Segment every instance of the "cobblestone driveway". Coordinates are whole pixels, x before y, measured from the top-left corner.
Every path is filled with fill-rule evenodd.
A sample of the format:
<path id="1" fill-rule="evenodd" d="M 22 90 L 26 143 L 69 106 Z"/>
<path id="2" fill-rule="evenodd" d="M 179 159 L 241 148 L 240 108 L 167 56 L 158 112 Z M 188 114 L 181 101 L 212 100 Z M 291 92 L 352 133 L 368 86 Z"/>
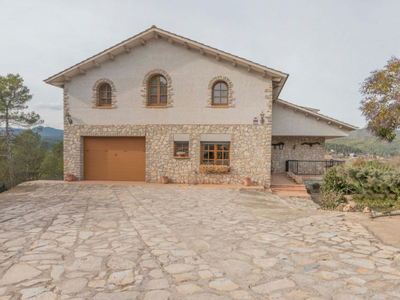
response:
<path id="1" fill-rule="evenodd" d="M 268 194 L 230 189 L 164 187 L 143 187 L 84 185 L 57 183 L 28 183 L 0 195 L 0 299 L 114 299 L 118 300 L 139 299 L 189 299 L 193 300 L 256 299 L 387 299 L 400 298 L 400 250 L 380 243 L 359 224 L 344 221 L 340 213 L 316 211 L 314 205 L 304 200 L 284 200 Z"/>

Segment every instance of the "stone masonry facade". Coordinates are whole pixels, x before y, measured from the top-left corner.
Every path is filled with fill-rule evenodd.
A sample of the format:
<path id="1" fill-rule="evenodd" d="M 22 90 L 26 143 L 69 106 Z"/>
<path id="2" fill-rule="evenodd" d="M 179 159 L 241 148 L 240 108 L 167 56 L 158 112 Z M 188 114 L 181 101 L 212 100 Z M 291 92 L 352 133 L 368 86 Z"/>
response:
<path id="1" fill-rule="evenodd" d="M 321 137 L 288 137 L 272 136 L 272 144 L 284 143 L 282 147 L 277 146 L 271 146 L 272 156 L 272 167 L 275 173 L 285 173 L 286 160 L 294 160 L 317 161 L 324 160 L 325 150 L 325 138 Z M 299 173 L 308 173 L 323 172 L 323 163 L 311 163 L 303 164 L 299 163 Z M 321 145 L 315 144 L 311 146 L 307 145 L 300 145 L 303 143 L 318 143 Z"/>
<path id="2" fill-rule="evenodd" d="M 270 184 L 271 152 L 271 126 L 268 121 L 263 125 L 69 125 L 65 124 L 64 135 L 64 175 L 73 174 L 76 180 L 84 180 L 83 167 L 84 162 L 83 139 L 87 136 L 144 136 L 146 140 L 146 182 L 161 182 L 161 176 L 168 176 L 172 183 L 206 184 L 210 183 L 219 184 L 243 184 L 243 179 L 247 177 L 251 178 L 252 184 L 263 185 L 268 188 Z M 204 175 L 198 172 L 201 152 L 200 143 L 201 134 L 231 134 L 230 172 L 225 174 L 216 174 Z M 189 158 L 174 158 L 174 133 L 189 134 Z"/>

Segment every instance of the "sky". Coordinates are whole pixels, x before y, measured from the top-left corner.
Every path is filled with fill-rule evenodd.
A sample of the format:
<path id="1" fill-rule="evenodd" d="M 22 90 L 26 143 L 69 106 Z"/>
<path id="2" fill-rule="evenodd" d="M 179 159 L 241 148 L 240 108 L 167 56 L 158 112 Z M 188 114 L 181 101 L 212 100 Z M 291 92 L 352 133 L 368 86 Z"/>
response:
<path id="1" fill-rule="evenodd" d="M 0 77 L 10 73 L 19 73 L 34 96 L 28 107 L 38 113 L 45 121 L 44 125 L 62 129 L 62 89 L 45 84 L 43 80 L 154 25 L 163 29 L 272 68 L 291 74 L 279 98 L 296 104 L 320 109 L 321 113 L 359 127 L 365 127 L 365 121 L 359 109 L 361 97 L 360 86 L 373 70 L 383 68 L 392 55 L 400 57 L 400 1 L 319 0 L 315 1 L 289 0 L 246 0 L 180 1 L 92 0 L 45 1 L 41 0 L 0 0 Z"/>

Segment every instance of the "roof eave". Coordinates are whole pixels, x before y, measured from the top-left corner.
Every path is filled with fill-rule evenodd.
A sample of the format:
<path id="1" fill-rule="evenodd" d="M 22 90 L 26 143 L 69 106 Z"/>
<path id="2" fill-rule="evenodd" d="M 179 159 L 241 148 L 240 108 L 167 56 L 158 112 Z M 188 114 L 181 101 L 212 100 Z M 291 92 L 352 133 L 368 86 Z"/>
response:
<path id="1" fill-rule="evenodd" d="M 283 83 L 279 88 L 278 92 L 275 98 L 276 99 L 278 99 L 280 94 L 283 89 L 283 88 L 286 83 L 289 76 L 289 74 L 287 74 L 287 76 L 283 79 Z"/>

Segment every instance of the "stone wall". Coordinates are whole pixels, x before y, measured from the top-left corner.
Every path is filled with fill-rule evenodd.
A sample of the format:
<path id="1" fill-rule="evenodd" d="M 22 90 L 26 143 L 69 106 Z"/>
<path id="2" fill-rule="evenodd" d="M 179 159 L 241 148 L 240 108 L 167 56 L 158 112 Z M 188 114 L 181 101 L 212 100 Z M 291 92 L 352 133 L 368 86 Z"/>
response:
<path id="1" fill-rule="evenodd" d="M 268 122 L 264 125 L 131 125 L 66 125 L 64 131 L 64 158 L 65 174 L 70 173 L 74 174 L 76 180 L 83 180 L 83 137 L 88 136 L 146 136 L 146 182 L 161 182 L 161 176 L 168 176 L 171 182 L 196 184 L 201 183 L 236 184 L 242 184 L 245 177 L 250 177 L 253 184 L 263 185 L 269 188 L 270 182 L 271 152 L 271 127 Z M 231 134 L 231 150 L 230 163 L 231 169 L 230 173 L 222 174 L 203 175 L 197 171 L 200 164 L 200 134 L 214 134 L 216 133 L 226 133 Z M 184 133 L 190 135 L 189 148 L 189 155 L 188 159 L 180 158 L 174 158 L 174 144 L 173 137 L 175 133 Z"/>
<path id="2" fill-rule="evenodd" d="M 275 148 L 273 145 L 271 149 L 272 153 L 272 166 L 275 173 L 285 173 L 285 168 L 286 160 L 324 160 L 325 150 L 325 138 L 321 137 L 288 137 L 272 136 L 272 144 L 276 144 L 282 142 L 284 143 L 283 149 L 279 149 L 278 145 Z M 315 169 L 319 171 L 323 171 L 323 163 L 317 163 L 313 164 L 299 164 L 299 172 L 310 172 L 313 170 L 307 170 L 307 168 L 311 168 Z M 313 146 L 305 145 L 300 145 L 303 143 L 314 143 L 319 141 L 320 145 L 313 144 Z"/>

